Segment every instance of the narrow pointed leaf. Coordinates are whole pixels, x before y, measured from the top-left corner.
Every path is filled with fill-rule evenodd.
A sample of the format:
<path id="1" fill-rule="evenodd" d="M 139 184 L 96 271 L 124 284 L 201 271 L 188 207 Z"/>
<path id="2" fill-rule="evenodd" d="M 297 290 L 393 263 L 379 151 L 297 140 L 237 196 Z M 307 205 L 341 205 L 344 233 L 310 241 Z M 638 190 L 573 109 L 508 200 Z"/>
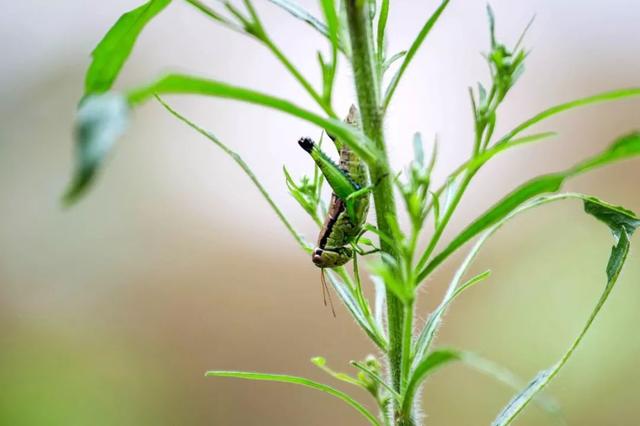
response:
<path id="1" fill-rule="evenodd" d="M 315 124 L 334 135 L 349 146 L 362 158 L 369 163 L 377 158 L 371 143 L 363 143 L 367 138 L 354 128 L 337 119 L 323 117 L 304 109 L 289 101 L 249 89 L 243 88 L 212 80 L 187 75 L 175 74 L 170 74 L 151 83 L 128 92 L 127 96 L 130 103 L 135 106 L 146 101 L 156 94 L 195 94 L 236 100 L 264 106 L 284 112 Z"/>
<path id="2" fill-rule="evenodd" d="M 331 31 L 327 25 L 307 11 L 297 3 L 291 0 L 268 0 L 284 10 L 296 18 L 302 20 L 308 24 L 331 41 L 332 39 Z M 337 48 L 341 51 L 345 52 L 344 46 L 339 42 Z"/>
<path id="3" fill-rule="evenodd" d="M 153 83 L 130 91 L 124 95 L 111 94 L 93 95 L 82 102 L 78 115 L 76 136 L 77 156 L 76 176 L 65 197 L 67 203 L 77 200 L 80 195 L 84 193 L 91 183 L 103 158 L 123 131 L 129 109 L 142 103 L 159 94 L 197 94 L 237 100 L 264 106 L 284 112 L 315 124 L 332 133 L 351 148 L 366 161 L 374 161 L 377 157 L 376 151 L 361 132 L 337 119 L 323 117 L 300 107 L 286 100 L 251 90 L 215 81 L 175 74 L 160 79 Z"/>
<path id="4" fill-rule="evenodd" d="M 334 0 L 321 0 L 321 4 L 325 18 L 327 22 L 328 35 L 333 47 L 337 50 L 339 50 L 339 19 L 336 10 Z"/>
<path id="5" fill-rule="evenodd" d="M 422 362 L 420 362 L 413 372 L 405 390 L 402 405 L 402 413 L 410 413 L 414 397 L 424 379 L 440 367 L 450 362 L 459 360 L 460 356 L 457 351 L 449 350 L 436 350 L 428 355 Z"/>
<path id="6" fill-rule="evenodd" d="M 86 74 L 85 81 L 85 96 L 96 93 L 106 92 L 110 89 L 132 51 L 138 37 L 146 25 L 172 1 L 170 0 L 152 0 L 126 13 L 115 23 L 96 47 L 91 55 L 93 59 Z"/>
<path id="7" fill-rule="evenodd" d="M 381 59 L 384 57 L 385 43 L 386 23 L 387 24 L 389 9 L 389 0 L 382 0 L 378 19 L 377 32 L 377 50 L 378 58 Z"/>
<path id="8" fill-rule="evenodd" d="M 425 23 L 414 41 L 408 50 L 400 67 L 389 84 L 384 97 L 383 109 L 387 108 L 402 77 L 415 55 L 449 3 L 450 0 L 444 0 L 440 6 L 436 10 Z"/>
<path id="9" fill-rule="evenodd" d="M 565 178 L 565 174 L 559 173 L 537 177 L 531 180 L 522 185 L 513 191 L 493 206 L 463 230 L 444 250 L 434 257 L 418 275 L 418 282 L 421 282 L 428 275 L 452 253 L 472 238 L 481 232 L 499 221 L 523 203 L 541 194 L 555 192 L 559 190 Z"/>
<path id="10" fill-rule="evenodd" d="M 328 270 L 327 275 L 330 283 L 351 315 L 356 322 L 380 349 L 385 350 L 387 347 L 387 343 L 381 333 L 377 328 L 377 325 L 374 319 L 369 320 L 360 307 L 352 292 L 345 283 L 336 278 L 333 272 L 329 271 Z"/>
<path id="11" fill-rule="evenodd" d="M 517 126 L 511 131 L 497 142 L 497 144 L 508 143 L 514 137 L 523 131 L 540 122 L 558 114 L 579 107 L 640 96 L 640 87 L 634 88 L 623 89 L 606 92 L 583 98 L 557 105 L 547 109 L 539 113 Z"/>
<path id="12" fill-rule="evenodd" d="M 223 152 L 234 160 L 251 180 L 272 209 L 290 233 L 298 243 L 305 251 L 310 252 L 311 248 L 309 244 L 305 242 L 299 232 L 295 230 L 282 211 L 248 165 L 239 154 L 232 150 L 221 141 L 212 133 L 202 128 L 182 115 L 158 97 L 158 100 L 165 109 L 174 116 L 181 121 L 199 133 L 219 147 Z"/>
<path id="13" fill-rule="evenodd" d="M 604 165 L 624 159 L 640 155 L 640 132 L 634 132 L 618 139 L 605 150 L 599 154 L 565 171 L 538 177 L 526 182 L 497 203 L 468 226 L 456 237 L 449 244 L 446 248 L 431 260 L 421 271 L 418 276 L 419 283 L 451 254 L 461 246 L 484 230 L 498 222 L 525 202 L 539 195 L 558 191 L 566 179 Z"/>
<path id="14" fill-rule="evenodd" d="M 414 360 L 420 360 L 426 354 L 441 323 L 441 318 L 446 311 L 451 299 L 460 293 L 467 284 L 460 285 L 463 278 L 483 246 L 490 238 L 495 233 L 507 222 L 513 218 L 531 209 L 553 202 L 570 199 L 575 199 L 583 201 L 588 212 L 598 210 L 594 205 L 600 205 L 605 209 L 623 212 L 627 217 L 623 222 L 635 224 L 636 216 L 631 212 L 621 207 L 612 206 L 594 197 L 578 193 L 563 193 L 551 195 L 541 196 L 526 203 L 510 213 L 500 221 L 486 230 L 476 242 L 463 261 L 454 276 L 439 307 L 432 313 L 429 319 L 429 324 L 424 327 L 416 342 Z M 608 216 L 601 212 L 594 215 L 598 218 Z M 621 219 L 607 219 L 607 221 L 623 220 Z"/>
<path id="15" fill-rule="evenodd" d="M 393 55 L 385 61 L 382 67 L 382 72 L 384 73 L 397 61 L 402 58 L 406 55 L 407 51 L 401 51 Z"/>
<path id="16" fill-rule="evenodd" d="M 255 372 L 225 371 L 207 371 L 205 377 L 228 377 L 260 381 L 266 381 L 296 384 L 318 390 L 335 397 L 346 403 L 355 409 L 369 421 L 373 425 L 379 426 L 380 424 L 376 417 L 357 401 L 347 394 L 332 387 L 312 380 L 300 377 L 288 375 L 259 373 Z"/>
<path id="17" fill-rule="evenodd" d="M 525 382 L 511 371 L 505 367 L 472 352 L 464 351 L 461 354 L 461 362 L 468 367 L 489 377 L 517 391 L 523 388 Z M 534 396 L 533 401 L 538 407 L 554 419 L 554 423 L 558 425 L 566 426 L 566 422 L 564 418 L 560 407 L 557 401 L 550 396 L 541 392 Z"/>

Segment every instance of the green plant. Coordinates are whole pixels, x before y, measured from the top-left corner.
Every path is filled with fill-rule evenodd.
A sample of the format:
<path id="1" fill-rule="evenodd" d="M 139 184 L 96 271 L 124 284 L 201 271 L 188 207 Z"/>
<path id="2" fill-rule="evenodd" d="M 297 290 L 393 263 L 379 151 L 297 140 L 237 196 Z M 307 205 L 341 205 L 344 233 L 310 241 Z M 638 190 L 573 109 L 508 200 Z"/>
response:
<path id="1" fill-rule="evenodd" d="M 390 0 L 342 0 L 338 6 L 334 0 L 320 0 L 323 20 L 312 15 L 291 0 L 269 0 L 327 37 L 329 54 L 317 53 L 322 75 L 321 90 L 315 88 L 270 37 L 251 0 L 242 0 L 242 6 L 222 0 L 215 9 L 197 0 L 186 0 L 198 11 L 215 22 L 261 42 L 308 93 L 322 113 L 311 112 L 290 101 L 256 91 L 190 75 L 169 74 L 153 82 L 120 93 L 110 91 L 143 27 L 169 4 L 171 0 L 152 0 L 122 16 L 93 51 L 93 60 L 86 75 L 85 92 L 77 116 L 77 168 L 64 200 L 70 205 L 87 191 L 104 159 L 126 126 L 132 109 L 155 97 L 169 112 L 220 147 L 246 172 L 302 249 L 310 253 L 313 247 L 299 234 L 244 161 L 217 138 L 170 107 L 160 96 L 171 94 L 193 94 L 239 100 L 278 110 L 316 125 L 350 148 L 366 164 L 370 177 L 377 223 L 363 228 L 380 241 L 377 245 L 364 237 L 355 242 L 370 245 L 381 252 L 371 269 L 377 291 L 373 305 L 364 296 L 357 252 L 352 261 L 353 271 L 341 265 L 325 272 L 329 282 L 353 318 L 380 351 L 382 359 L 372 356 L 351 363 L 357 372 L 356 376 L 331 370 L 323 358 L 313 358 L 313 363 L 336 379 L 369 391 L 379 408 L 378 417 L 347 394 L 324 384 L 294 376 L 212 370 L 206 375 L 294 383 L 320 390 L 343 400 L 357 410 L 372 424 L 414 425 L 420 423 L 420 405 L 415 396 L 426 378 L 441 366 L 457 360 L 519 388 L 519 381 L 499 366 L 470 353 L 453 349 L 433 348 L 434 336 L 449 305 L 464 291 L 490 277 L 490 270 L 465 280 L 466 272 L 484 243 L 505 223 L 522 212 L 556 201 L 571 199 L 582 201 L 585 211 L 611 228 L 615 241 L 606 269 L 606 285 L 588 321 L 563 357 L 528 383 L 499 414 L 492 425 L 509 425 L 529 402 L 535 402 L 552 414 L 557 414 L 557 406 L 539 391 L 558 373 L 590 327 L 613 288 L 629 251 L 629 239 L 640 223 L 635 213 L 583 194 L 558 192 L 566 179 L 607 164 L 640 154 L 640 132 L 623 135 L 599 154 L 563 171 L 537 177 L 511 191 L 443 246 L 440 240 L 475 174 L 495 156 L 510 149 L 554 136 L 551 132 L 522 135 L 527 130 L 550 117 L 578 107 L 640 95 L 640 88 L 613 91 L 554 106 L 519 124 L 501 138 L 494 135 L 498 109 L 521 74 L 527 54 L 519 42 L 511 49 L 496 40 L 494 17 L 489 7 L 491 45 L 486 57 L 491 71 L 490 86 L 470 90 L 475 128 L 471 154 L 438 188 L 433 186 L 430 175 L 438 160 L 436 143 L 428 161 L 425 157 L 420 133 L 414 136 L 415 157 L 402 177 L 389 166 L 384 128 L 385 113 L 407 68 L 449 3 L 445 0 L 433 11 L 408 50 L 389 56 L 384 48 Z M 433 311 L 420 331 L 416 333 L 414 308 L 418 288 L 449 256 L 477 237 L 475 244 L 459 267 L 441 304 Z M 361 118 L 359 128 L 340 122 L 331 102 L 337 65 L 342 59 L 351 65 Z M 317 166 L 312 175 L 297 182 L 285 169 L 286 184 L 292 195 L 319 226 L 324 212 L 321 190 L 324 179 Z M 395 199 L 400 194 L 410 226 L 400 226 Z M 426 236 L 426 248 L 421 249 L 421 239 Z"/>

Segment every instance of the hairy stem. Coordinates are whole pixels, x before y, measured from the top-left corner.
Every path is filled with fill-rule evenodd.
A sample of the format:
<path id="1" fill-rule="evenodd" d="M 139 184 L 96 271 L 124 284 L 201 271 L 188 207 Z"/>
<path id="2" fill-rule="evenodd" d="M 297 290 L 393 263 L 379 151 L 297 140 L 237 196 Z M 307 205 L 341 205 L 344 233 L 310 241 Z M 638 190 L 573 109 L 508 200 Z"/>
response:
<path id="1" fill-rule="evenodd" d="M 392 235 L 392 223 L 397 220 L 393 188 L 386 150 L 383 128 L 383 114 L 380 103 L 380 83 L 376 65 L 369 18 L 366 3 L 361 0 L 346 0 L 346 7 L 352 53 L 352 62 L 359 107 L 361 112 L 363 132 L 373 142 L 380 153 L 380 159 L 370 165 L 371 181 L 377 183 L 373 191 L 378 228 L 384 235 Z M 402 360 L 402 342 L 404 315 L 404 305 L 391 291 L 387 290 L 387 322 L 389 341 L 388 360 L 391 385 L 396 392 L 401 392 Z M 379 244 L 382 251 L 392 256 L 397 256 L 392 246 L 382 238 Z M 399 407 L 394 405 L 394 417 L 399 417 Z M 394 424 L 406 426 L 410 424 L 400 420 Z"/>
<path id="2" fill-rule="evenodd" d="M 403 344 L 402 357 L 402 387 L 405 388 L 409 380 L 409 376 L 411 363 L 411 351 L 413 336 L 413 325 L 414 305 L 414 301 L 412 301 L 405 305 L 404 319 L 402 340 Z"/>

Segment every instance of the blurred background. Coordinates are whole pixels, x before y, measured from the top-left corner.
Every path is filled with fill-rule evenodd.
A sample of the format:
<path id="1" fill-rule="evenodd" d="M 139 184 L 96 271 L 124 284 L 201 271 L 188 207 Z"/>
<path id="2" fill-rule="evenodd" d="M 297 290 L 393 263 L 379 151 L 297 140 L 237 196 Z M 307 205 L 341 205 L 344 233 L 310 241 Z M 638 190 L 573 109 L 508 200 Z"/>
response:
<path id="1" fill-rule="evenodd" d="M 13 426 L 78 425 L 362 425 L 355 411 L 329 396 L 295 386 L 202 377 L 206 369 L 235 369 L 291 373 L 330 382 L 308 359 L 323 354 L 334 368 L 348 371 L 348 361 L 375 351 L 341 307 L 335 320 L 323 306 L 318 271 L 294 243 L 246 176 L 218 149 L 151 102 L 141 108 L 91 193 L 72 209 L 62 209 L 59 200 L 72 168 L 72 123 L 91 49 L 122 13 L 137 6 L 142 0 L 113 0 L 108 2 L 23 0 L 3 3 L 0 24 L 0 383 L 0 424 Z M 438 343 L 478 352 L 527 378 L 556 361 L 581 328 L 605 283 L 604 269 L 612 242 L 608 229 L 585 214 L 577 201 L 546 206 L 512 221 L 488 245 L 475 264 L 476 271 L 492 268 L 492 277 L 460 298 L 448 315 Z M 547 106 L 601 91 L 640 85 L 640 4 L 635 0 L 588 1 L 568 0 L 493 1 L 499 38 L 512 47 L 533 14 L 537 16 L 524 44 L 531 49 L 526 72 L 500 111 L 498 135 Z M 453 1 L 401 83 L 389 116 L 387 132 L 393 165 L 401 169 L 411 157 L 411 134 L 420 130 L 429 143 L 437 133 L 442 147 L 436 177 L 442 180 L 471 150 L 472 126 L 467 87 L 489 78 L 481 53 L 489 48 L 485 0 Z M 573 425 L 636 425 L 640 416 L 639 389 L 640 251 L 634 246 L 617 288 L 578 351 L 549 388 Z M 169 70 L 188 72 L 267 91 L 313 109 L 312 102 L 263 47 L 212 22 L 177 0 L 145 29 L 116 87 L 139 85 Z M 452 224 L 453 233 L 515 186 L 534 175 L 562 169 L 606 147 L 615 137 L 640 126 L 640 100 L 629 100 L 578 110 L 536 126 L 536 131 L 557 130 L 560 137 L 504 154 L 484 169 L 472 186 Z M 295 143 L 301 135 L 319 136 L 320 128 L 259 107 L 220 100 L 168 97 L 173 106 L 213 132 L 242 155 L 295 224 L 311 240 L 316 238 L 313 224 L 287 194 L 281 170 L 284 163 L 297 177 L 311 170 L 311 162 Z M 429 425 L 488 425 L 514 391 L 462 366 L 451 366 L 431 378 L 423 393 Z M 320 81 L 314 50 L 326 48 L 324 41 L 307 27 L 264 0 L 255 1 L 272 36 L 315 83 Z M 640 160 L 630 160 L 570 181 L 566 189 L 586 192 L 640 212 Z M 393 1 L 389 25 L 389 53 L 406 48 L 438 1 Z M 423 320 L 442 295 L 458 259 L 451 259 L 423 288 L 419 313 Z M 335 106 L 345 112 L 354 98 L 349 68 L 341 67 Z M 532 405 L 518 421 L 519 425 L 546 425 L 552 421 Z M 316 1 L 300 1 L 319 15 Z"/>

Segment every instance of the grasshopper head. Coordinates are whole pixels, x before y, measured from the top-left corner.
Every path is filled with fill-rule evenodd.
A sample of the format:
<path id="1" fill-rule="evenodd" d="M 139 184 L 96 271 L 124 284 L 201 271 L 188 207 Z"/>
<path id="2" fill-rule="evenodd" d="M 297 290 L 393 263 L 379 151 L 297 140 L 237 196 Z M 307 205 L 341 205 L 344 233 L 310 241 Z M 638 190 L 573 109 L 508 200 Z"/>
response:
<path id="1" fill-rule="evenodd" d="M 346 264 L 353 256 L 353 252 L 350 248 L 344 247 L 339 247 L 341 248 L 329 249 L 315 248 L 312 254 L 312 260 L 315 265 L 321 268 L 331 268 L 340 266 Z"/>

